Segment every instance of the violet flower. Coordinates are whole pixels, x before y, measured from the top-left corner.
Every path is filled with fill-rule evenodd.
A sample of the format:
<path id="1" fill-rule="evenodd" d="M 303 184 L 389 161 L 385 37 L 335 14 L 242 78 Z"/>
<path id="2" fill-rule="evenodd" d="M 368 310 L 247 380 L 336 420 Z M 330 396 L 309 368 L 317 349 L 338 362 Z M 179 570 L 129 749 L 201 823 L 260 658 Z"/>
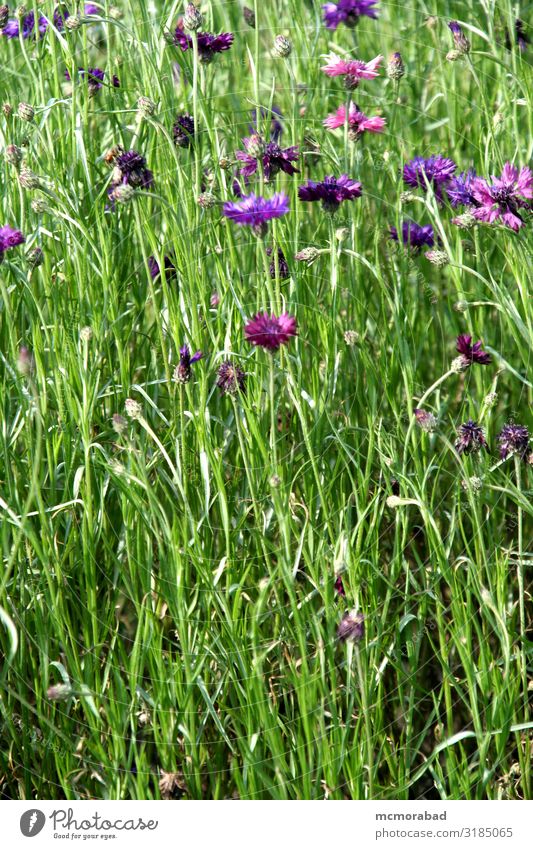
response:
<path id="1" fill-rule="evenodd" d="M 281 171 L 291 175 L 299 171 L 292 163 L 298 160 L 299 153 L 298 148 L 294 146 L 283 149 L 275 142 L 257 145 L 258 136 L 253 135 L 242 139 L 246 150 L 236 152 L 236 158 L 243 164 L 238 173 L 247 178 L 257 172 L 259 159 L 262 161 L 264 175 L 267 182 Z"/>
<path id="2" fill-rule="evenodd" d="M 198 43 L 198 52 L 199 60 L 205 64 L 210 63 L 216 54 L 230 49 L 234 40 L 234 34 L 224 32 L 217 35 L 207 32 L 197 32 L 196 36 Z M 183 52 L 193 48 L 193 37 L 185 33 L 183 29 L 183 24 L 180 20 L 175 30 L 173 40 L 175 45 L 180 47 Z"/>
<path id="3" fill-rule="evenodd" d="M 289 200 L 286 194 L 276 193 L 270 198 L 263 198 L 252 193 L 248 196 L 244 195 L 239 202 L 226 202 L 223 206 L 223 215 L 241 226 L 250 226 L 259 233 L 264 234 L 268 220 L 281 217 L 289 212 Z"/>
<path id="4" fill-rule="evenodd" d="M 435 242 L 434 233 L 432 225 L 420 225 L 413 221 L 408 220 L 402 223 L 401 239 L 404 246 L 412 249 L 417 253 L 425 246 L 432 247 Z M 396 226 L 390 226 L 389 230 L 391 239 L 395 241 L 399 241 L 398 232 Z"/>
<path id="5" fill-rule="evenodd" d="M 350 28 L 355 27 L 362 16 L 373 18 L 377 18 L 377 11 L 376 7 L 378 0 L 337 0 L 337 2 L 328 2 L 322 6 L 324 17 L 324 22 L 327 29 L 335 30 L 341 23 Z"/>
<path id="6" fill-rule="evenodd" d="M 455 444 L 455 448 L 459 454 L 469 454 L 477 452 L 482 448 L 489 450 L 482 427 L 470 419 L 465 423 L 460 425 L 458 429 L 458 438 Z"/>
<path id="7" fill-rule="evenodd" d="M 427 158 L 420 156 L 415 157 L 405 164 L 403 171 L 403 179 L 406 184 L 413 188 L 420 188 L 427 192 L 428 184 L 432 187 L 436 197 L 441 203 L 443 198 L 443 189 L 447 186 L 457 167 L 455 163 L 452 159 L 440 155 Z"/>
<path id="8" fill-rule="evenodd" d="M 472 345 L 472 335 L 458 335 L 456 342 L 456 351 L 460 354 L 465 368 L 475 363 L 482 365 L 487 365 L 491 363 L 492 359 L 490 354 L 482 351 L 482 342 L 479 341 Z"/>
<path id="9" fill-rule="evenodd" d="M 200 350 L 191 356 L 190 350 L 187 344 L 180 348 L 180 355 L 179 362 L 175 368 L 173 376 L 174 381 L 181 384 L 187 383 L 190 381 L 192 372 L 191 365 L 203 358 L 205 356 Z"/>
<path id="10" fill-rule="evenodd" d="M 308 181 L 306 184 L 299 187 L 298 192 L 299 200 L 307 202 L 313 202 L 320 201 L 325 212 L 333 214 L 337 211 L 341 203 L 346 200 L 354 200 L 362 195 L 362 188 L 361 183 L 351 179 L 345 174 L 341 174 L 338 178 L 332 175 L 327 177 L 322 182 Z"/>
<path id="11" fill-rule="evenodd" d="M 507 161 L 499 178 L 492 176 L 492 184 L 481 178 L 476 178 L 472 185 L 472 193 L 478 207 L 472 211 L 476 219 L 491 224 L 501 221 L 504 225 L 517 232 L 524 224 L 520 210 L 532 207 L 529 202 L 533 196 L 533 174 L 530 168 L 524 165 L 520 170 Z"/>
<path id="12" fill-rule="evenodd" d="M 247 341 L 256 346 L 259 346 L 271 351 L 275 351 L 279 349 L 281 345 L 288 343 L 292 337 L 297 336 L 297 323 L 296 318 L 285 312 L 277 318 L 274 314 L 269 315 L 266 312 L 262 314 L 258 313 L 255 317 L 248 322 L 245 327 L 245 337 Z"/>

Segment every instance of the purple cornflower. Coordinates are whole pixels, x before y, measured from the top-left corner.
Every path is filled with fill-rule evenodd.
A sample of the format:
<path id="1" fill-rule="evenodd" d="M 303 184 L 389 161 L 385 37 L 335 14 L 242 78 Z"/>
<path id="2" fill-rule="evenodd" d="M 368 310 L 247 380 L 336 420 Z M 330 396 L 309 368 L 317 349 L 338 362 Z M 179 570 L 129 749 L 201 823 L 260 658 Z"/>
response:
<path id="1" fill-rule="evenodd" d="M 458 335 L 456 342 L 456 350 L 461 356 L 463 364 L 465 368 L 475 363 L 482 365 L 487 365 L 491 363 L 492 359 L 490 354 L 482 351 L 482 342 L 479 341 L 472 345 L 472 335 Z"/>
<path id="2" fill-rule="evenodd" d="M 223 394 L 235 395 L 240 392 L 244 392 L 246 387 L 246 374 L 238 365 L 230 360 L 226 360 L 220 366 L 217 372 L 217 385 L 221 390 Z"/>
<path id="3" fill-rule="evenodd" d="M 283 126 L 281 122 L 282 117 L 280 109 L 276 106 L 272 106 L 271 111 L 261 106 L 259 113 L 261 125 L 267 117 L 270 116 L 270 140 L 278 143 L 283 131 Z M 251 133 L 257 133 L 257 110 L 253 109 L 251 114 L 252 116 L 252 124 L 248 127 Z"/>
<path id="4" fill-rule="evenodd" d="M 529 432 L 526 426 L 508 423 L 503 428 L 497 438 L 500 446 L 500 457 L 504 460 L 509 456 L 516 453 L 525 460 L 529 449 Z"/>
<path id="5" fill-rule="evenodd" d="M 187 113 L 178 114 L 173 125 L 173 137 L 176 145 L 185 148 L 191 144 L 194 138 L 195 128 L 193 117 Z"/>
<path id="6" fill-rule="evenodd" d="M 259 313 L 245 325 L 245 337 L 247 341 L 256 346 L 260 346 L 271 351 L 277 351 L 282 344 L 287 344 L 291 337 L 297 336 L 297 323 L 296 318 L 286 313 L 284 313 L 278 317 L 273 314 L 269 316 L 266 312 L 262 314 Z"/>
<path id="7" fill-rule="evenodd" d="M 446 193 L 453 207 L 462 206 L 477 206 L 478 203 L 472 192 L 474 181 L 478 178 L 474 169 L 471 169 L 451 178 L 449 182 L 446 186 Z"/>
<path id="8" fill-rule="evenodd" d="M 10 39 L 19 38 L 20 35 L 24 39 L 35 37 L 35 13 L 32 11 L 25 15 L 19 19 L 15 18 L 9 19 L 5 26 L 0 30 L 0 34 Z M 64 6 L 60 6 L 54 10 L 53 17 L 53 25 L 59 31 L 63 30 L 65 20 L 69 15 L 68 11 Z M 47 31 L 49 24 L 48 20 L 43 16 L 39 16 L 37 20 L 37 28 L 39 37 L 43 36 Z M 98 8 L 93 4 L 85 4 L 84 15 L 98 14 Z"/>
<path id="9" fill-rule="evenodd" d="M 345 641 L 350 640 L 358 643 L 364 636 L 364 625 L 365 619 L 362 613 L 360 613 L 353 610 L 352 611 L 345 613 L 337 629 L 337 636 L 340 641 Z"/>
<path id="10" fill-rule="evenodd" d="M 207 32 L 197 32 L 196 35 L 198 42 L 198 50 L 199 60 L 206 64 L 210 63 L 216 54 L 231 48 L 234 38 L 233 33 L 221 33 L 217 35 Z M 174 37 L 174 44 L 179 47 L 184 51 L 193 48 L 193 38 L 184 32 L 183 27 L 183 22 L 179 21 L 175 30 Z"/>
<path id="11" fill-rule="evenodd" d="M 292 163 L 298 160 L 299 152 L 298 147 L 293 146 L 283 149 L 275 142 L 270 142 L 266 144 L 261 144 L 262 140 L 255 135 L 242 139 L 246 150 L 236 152 L 236 158 L 244 164 L 239 173 L 245 177 L 250 177 L 258 170 L 258 161 L 261 160 L 266 181 L 268 181 L 280 171 L 291 175 L 299 171 Z"/>
<path id="12" fill-rule="evenodd" d="M 404 221 L 402 224 L 402 242 L 404 246 L 412 249 L 416 252 L 419 252 L 423 246 L 433 247 L 435 242 L 433 229 L 432 225 L 420 225 L 413 221 Z M 399 241 L 398 232 L 396 226 L 390 226 L 390 237 L 395 241 Z"/>
<path id="13" fill-rule="evenodd" d="M 457 432 L 458 438 L 455 444 L 455 448 L 459 454 L 469 454 L 477 452 L 482 448 L 489 450 L 482 427 L 470 419 L 465 423 L 460 425 Z"/>
<path id="14" fill-rule="evenodd" d="M 146 161 L 144 157 L 135 150 L 128 150 L 118 154 L 115 160 L 115 170 L 113 180 L 113 187 L 122 184 L 130 185 L 135 188 L 140 187 L 144 189 L 150 188 L 153 184 L 153 174 L 146 166 Z"/>
<path id="15" fill-rule="evenodd" d="M 448 26 L 453 36 L 454 45 L 456 50 L 459 54 L 467 54 L 470 50 L 470 43 L 468 39 L 464 34 L 461 26 L 457 21 L 453 20 L 448 23 Z"/>
<path id="16" fill-rule="evenodd" d="M 105 74 L 104 70 L 97 68 L 98 67 L 86 69 L 79 67 L 78 72 L 79 76 L 82 80 L 87 79 L 88 89 L 90 94 L 94 94 L 103 87 Z M 113 75 L 111 79 L 112 86 L 116 88 L 120 87 L 120 82 L 117 76 Z M 65 77 L 67 81 L 71 81 L 71 77 L 68 68 L 65 72 Z"/>
<path id="17" fill-rule="evenodd" d="M 174 371 L 173 378 L 175 382 L 182 384 L 188 383 L 191 378 L 191 365 L 203 358 L 204 355 L 200 350 L 191 356 L 189 347 L 186 345 L 180 348 L 180 355 L 179 362 L 176 366 Z"/>
<path id="18" fill-rule="evenodd" d="M 167 279 L 174 279 L 177 275 L 177 271 L 172 259 L 169 255 L 164 255 L 164 270 Z M 152 255 L 148 259 L 148 266 L 152 279 L 156 279 L 160 274 L 160 267 L 156 257 Z"/>
<path id="19" fill-rule="evenodd" d="M 279 279 L 284 280 L 290 278 L 290 271 L 284 253 L 279 247 L 277 251 Z M 276 275 L 276 263 L 273 258 L 269 266 L 269 273 L 271 278 L 274 279 Z M 272 248 L 267 248 L 266 252 L 269 257 L 271 257 L 273 253 Z"/>
<path id="20" fill-rule="evenodd" d="M 329 29 L 334 30 L 341 24 L 343 24 L 350 28 L 355 27 L 362 16 L 373 18 L 377 18 L 377 11 L 376 7 L 378 0 L 337 0 L 337 2 L 328 2 L 322 6 L 325 26 Z"/>
<path id="21" fill-rule="evenodd" d="M 421 188 L 426 192 L 428 184 L 433 188 L 435 195 L 442 202 L 442 190 L 446 187 L 457 167 L 455 163 L 452 159 L 439 155 L 427 158 L 420 156 L 415 157 L 405 164 L 403 171 L 403 179 L 406 184 L 413 188 Z"/>
<path id="22" fill-rule="evenodd" d="M 362 188 L 361 183 L 353 180 L 345 174 L 341 174 L 338 178 L 332 175 L 327 177 L 321 182 L 308 181 L 305 185 L 299 187 L 298 194 L 300 201 L 309 202 L 321 201 L 324 211 L 332 214 L 336 212 L 343 201 L 348 200 L 354 200 L 362 195 Z"/>
<path id="23" fill-rule="evenodd" d="M 9 225 L 0 226 L 0 262 L 2 261 L 4 252 L 25 242 L 25 238 L 21 231 L 11 228 Z"/>
<path id="24" fill-rule="evenodd" d="M 533 174 L 529 167 L 525 166 L 519 170 L 507 161 L 499 178 L 492 176 L 492 184 L 481 178 L 476 178 L 472 185 L 472 194 L 478 205 L 473 211 L 473 215 L 479 220 L 491 224 L 500 220 L 508 227 L 516 232 L 524 225 L 519 209 L 530 208 L 529 200 L 533 197 Z"/>
<path id="25" fill-rule="evenodd" d="M 223 206 L 223 214 L 240 226 L 250 226 L 259 233 L 264 233 L 269 220 L 281 217 L 289 212 L 289 200 L 286 194 L 276 193 L 270 198 L 263 198 L 252 193 L 248 195 L 244 195 L 239 202 L 226 202 Z"/>

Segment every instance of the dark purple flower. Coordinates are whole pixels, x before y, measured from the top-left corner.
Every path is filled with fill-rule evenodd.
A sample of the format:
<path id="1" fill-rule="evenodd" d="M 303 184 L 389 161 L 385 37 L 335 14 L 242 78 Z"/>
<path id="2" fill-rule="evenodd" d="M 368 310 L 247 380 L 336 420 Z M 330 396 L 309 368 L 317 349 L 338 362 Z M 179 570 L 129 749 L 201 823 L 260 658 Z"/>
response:
<path id="1" fill-rule="evenodd" d="M 207 32 L 197 32 L 198 46 L 198 53 L 200 61 L 207 64 L 213 60 L 215 54 L 225 51 L 231 48 L 234 38 L 233 33 L 221 33 L 217 35 Z M 193 37 L 185 33 L 183 29 L 183 23 L 180 21 L 177 26 L 174 35 L 174 44 L 179 47 L 184 51 L 193 48 Z"/>
<path id="2" fill-rule="evenodd" d="M 170 256 L 164 255 L 164 270 L 167 279 L 174 279 L 177 275 L 177 271 L 172 259 Z M 148 259 L 148 266 L 152 279 L 156 279 L 160 274 L 160 267 L 156 257 L 152 255 Z"/>
<path id="3" fill-rule="evenodd" d="M 338 595 L 342 597 L 346 597 L 346 594 L 341 576 L 340 575 L 335 579 L 335 583 L 334 586 L 336 591 Z"/>
<path id="4" fill-rule="evenodd" d="M 246 375 L 244 371 L 235 363 L 230 360 L 226 360 L 220 366 L 217 372 L 217 385 L 221 390 L 223 394 L 235 395 L 245 391 Z"/>
<path id="5" fill-rule="evenodd" d="M 426 191 L 429 184 L 433 189 L 438 200 L 442 202 L 442 190 L 450 180 L 454 173 L 457 167 L 455 163 L 452 159 L 440 155 L 427 158 L 419 156 L 414 158 L 405 164 L 403 171 L 403 178 L 405 183 L 413 188 L 421 188 Z"/>
<path id="6" fill-rule="evenodd" d="M 500 456 L 502 460 L 513 454 L 518 454 L 522 459 L 526 459 L 529 448 L 529 432 L 526 426 L 508 423 L 503 428 L 497 439 L 500 446 Z"/>
<path id="7" fill-rule="evenodd" d="M 458 438 L 455 444 L 455 448 L 459 454 L 468 454 L 476 452 L 483 448 L 488 451 L 488 445 L 485 438 L 483 428 L 471 419 L 465 423 L 460 425 L 458 429 Z"/>
<path id="8" fill-rule="evenodd" d="M 79 67 L 78 72 L 79 77 L 83 80 L 86 79 L 87 81 L 89 92 L 92 94 L 101 89 L 104 83 L 105 71 L 97 67 L 86 69 Z M 120 82 L 117 76 L 113 75 L 111 82 L 112 86 L 116 88 L 120 87 Z M 65 77 L 69 82 L 71 79 L 70 74 L 68 70 L 65 70 Z"/>
<path id="9" fill-rule="evenodd" d="M 337 629 L 337 636 L 340 641 L 345 641 L 350 640 L 358 643 L 364 636 L 364 625 L 365 619 L 362 613 L 354 611 L 349 612 L 345 613 Z"/>
<path id="10" fill-rule="evenodd" d="M 499 178 L 492 176 L 492 184 L 481 178 L 476 178 L 472 184 L 472 193 L 478 207 L 473 210 L 473 214 L 477 219 L 490 224 L 500 221 L 515 232 L 521 228 L 524 223 L 519 209 L 531 208 L 530 200 L 533 196 L 533 174 L 529 167 L 525 166 L 520 170 L 507 161 Z"/>
<path id="11" fill-rule="evenodd" d="M 241 226 L 249 226 L 262 231 L 269 220 L 283 216 L 289 212 L 288 197 L 282 193 L 276 193 L 270 198 L 264 198 L 253 194 L 245 196 L 237 203 L 227 202 L 223 204 L 223 215 Z"/>
<path id="12" fill-rule="evenodd" d="M 245 177 L 249 177 L 257 171 L 258 165 L 258 159 L 262 161 L 265 179 L 268 181 L 280 171 L 291 175 L 299 172 L 292 163 L 297 161 L 299 154 L 298 147 L 291 147 L 283 149 L 275 142 L 270 142 L 260 148 L 257 144 L 257 136 L 253 135 L 242 139 L 246 150 L 236 152 L 236 158 L 244 164 L 239 173 Z"/>
<path id="13" fill-rule="evenodd" d="M 455 48 L 459 54 L 464 54 L 470 52 L 470 42 L 464 34 L 461 26 L 457 21 L 453 20 L 448 23 L 448 26 L 452 33 Z"/>
<path id="14" fill-rule="evenodd" d="M 177 114 L 173 127 L 173 136 L 175 144 L 184 148 L 188 147 L 192 142 L 194 138 L 195 129 L 193 117 L 187 113 Z"/>
<path id="15" fill-rule="evenodd" d="M 193 355 L 191 356 L 189 347 L 185 344 L 180 350 L 180 357 L 178 365 L 176 365 L 173 376 L 174 381 L 183 384 L 188 383 L 191 378 L 191 365 L 200 360 L 204 356 L 202 352 L 198 351 Z"/>
<path id="16" fill-rule="evenodd" d="M 475 198 L 472 192 L 474 181 L 478 178 L 474 169 L 469 170 L 451 178 L 449 182 L 446 186 L 446 193 L 453 207 L 462 206 L 477 206 L 478 202 Z"/>
<path id="17" fill-rule="evenodd" d="M 516 42 L 520 50 L 525 51 L 529 43 L 529 37 L 525 29 L 524 22 L 520 19 L 516 19 L 515 24 L 515 32 Z"/>
<path id="18" fill-rule="evenodd" d="M 458 335 L 456 342 L 456 350 L 461 355 L 465 368 L 475 363 L 482 365 L 487 365 L 491 363 L 492 359 L 490 354 L 482 351 L 482 342 L 479 341 L 472 345 L 472 336 L 468 335 Z"/>
<path id="19" fill-rule="evenodd" d="M 278 271 L 280 280 L 284 280 L 290 278 L 290 271 L 284 253 L 279 247 L 277 251 L 278 265 Z M 276 263 L 273 258 L 269 266 L 269 274 L 273 280 L 276 276 Z M 272 256 L 272 248 L 268 247 L 266 252 L 269 257 Z"/>
<path id="20" fill-rule="evenodd" d="M 271 351 L 278 350 L 282 344 L 287 344 L 291 338 L 297 335 L 297 323 L 296 318 L 286 313 L 284 313 L 278 317 L 273 314 L 269 316 L 266 312 L 262 314 L 258 314 L 252 319 L 248 323 L 245 327 L 245 337 L 247 341 L 254 345 L 259 346 Z"/>
<path id="21" fill-rule="evenodd" d="M 282 117 L 280 109 L 273 105 L 270 111 L 261 106 L 259 114 L 261 126 L 267 116 L 271 116 L 270 121 L 270 139 L 274 142 L 279 142 L 283 129 L 281 121 Z M 251 133 L 257 133 L 258 131 L 256 124 L 257 120 L 257 110 L 253 109 L 252 112 L 252 123 L 249 128 Z"/>
<path id="22" fill-rule="evenodd" d="M 120 184 L 126 184 L 136 188 L 140 187 L 144 189 L 150 188 L 153 184 L 153 173 L 146 166 L 146 161 L 144 157 L 134 150 L 128 150 L 118 154 L 115 160 L 115 173 L 113 179 L 113 186 L 115 187 Z"/>
<path id="23" fill-rule="evenodd" d="M 20 35 L 24 40 L 35 36 L 35 13 L 32 11 L 20 19 L 10 19 L 0 33 L 10 39 L 19 38 Z M 47 20 L 44 17 L 40 16 L 37 23 L 39 37 L 45 34 L 48 24 Z"/>
<path id="24" fill-rule="evenodd" d="M 298 192 L 299 200 L 309 202 L 321 201 L 324 211 L 331 213 L 336 212 L 343 201 L 348 200 L 353 200 L 361 196 L 362 192 L 362 188 L 361 183 L 350 179 L 346 174 L 342 174 L 337 178 L 332 175 L 327 177 L 321 182 L 308 181 L 305 185 L 299 187 Z"/>
<path id="25" fill-rule="evenodd" d="M 435 242 L 433 229 L 432 225 L 420 225 L 413 221 L 404 221 L 402 224 L 402 242 L 404 246 L 412 249 L 417 253 L 424 246 L 432 247 Z M 391 238 L 395 241 L 399 241 L 397 228 L 393 226 L 389 228 Z"/>
<path id="26" fill-rule="evenodd" d="M 325 26 L 329 29 L 334 30 L 342 23 L 351 29 L 356 26 L 361 16 L 366 16 L 372 18 L 377 18 L 377 11 L 376 7 L 378 0 L 337 0 L 337 2 L 328 2 L 322 6 Z"/>

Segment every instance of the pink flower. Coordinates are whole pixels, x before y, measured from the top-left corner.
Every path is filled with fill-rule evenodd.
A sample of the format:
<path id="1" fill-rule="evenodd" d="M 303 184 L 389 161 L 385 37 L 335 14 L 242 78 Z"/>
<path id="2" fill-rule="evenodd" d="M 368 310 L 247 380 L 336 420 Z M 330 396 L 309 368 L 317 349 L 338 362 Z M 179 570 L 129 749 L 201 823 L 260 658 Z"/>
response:
<path id="1" fill-rule="evenodd" d="M 472 183 L 472 194 L 477 206 L 473 211 L 473 215 L 479 220 L 491 224 L 499 220 L 505 225 L 516 232 L 522 227 L 524 223 L 520 210 L 529 207 L 527 201 L 533 197 L 533 174 L 529 167 L 525 166 L 519 170 L 507 161 L 499 178 L 492 176 L 492 184 L 481 178 L 474 179 Z"/>
<path id="2" fill-rule="evenodd" d="M 351 103 L 349 111 L 348 118 L 349 131 L 354 138 L 358 138 L 365 132 L 378 133 L 382 132 L 385 126 L 385 119 L 379 116 L 369 117 L 359 110 L 356 104 Z M 327 128 L 333 130 L 344 126 L 346 119 L 346 107 L 342 104 L 334 114 L 329 114 L 323 123 Z"/>
<path id="3" fill-rule="evenodd" d="M 254 345 L 262 347 L 275 352 L 282 344 L 287 344 L 291 338 L 297 334 L 297 323 L 296 318 L 285 312 L 278 317 L 273 314 L 269 316 L 266 312 L 262 314 L 258 313 L 245 327 L 245 336 L 247 341 Z"/>
<path id="4" fill-rule="evenodd" d="M 373 79 L 378 76 L 378 68 L 384 57 L 380 55 L 367 63 L 359 60 L 344 60 L 334 53 L 332 53 L 326 56 L 327 64 L 320 69 L 330 77 L 344 76 L 348 76 L 352 77 L 356 80 L 363 79 Z"/>

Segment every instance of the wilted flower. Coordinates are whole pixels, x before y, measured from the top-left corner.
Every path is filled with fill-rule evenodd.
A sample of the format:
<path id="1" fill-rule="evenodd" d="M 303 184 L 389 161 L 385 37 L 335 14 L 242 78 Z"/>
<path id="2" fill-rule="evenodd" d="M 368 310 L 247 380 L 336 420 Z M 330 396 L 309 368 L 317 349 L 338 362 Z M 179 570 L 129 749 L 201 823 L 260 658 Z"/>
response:
<path id="1" fill-rule="evenodd" d="M 403 179 L 405 183 L 413 188 L 420 187 L 426 192 L 428 185 L 432 187 L 438 200 L 442 202 L 443 196 L 443 188 L 447 185 L 456 169 L 456 163 L 451 159 L 439 155 L 427 158 L 419 156 L 415 157 L 405 164 L 403 171 Z"/>
<path id="2" fill-rule="evenodd" d="M 405 68 L 400 52 L 391 53 L 387 67 L 387 76 L 394 81 L 399 81 L 405 74 Z"/>
<path id="3" fill-rule="evenodd" d="M 234 395 L 245 391 L 246 374 L 238 365 L 230 360 L 226 360 L 220 366 L 217 372 L 217 385 L 221 390 L 223 394 L 227 394 Z"/>
<path id="4" fill-rule="evenodd" d="M 345 174 L 341 174 L 338 178 L 332 175 L 327 177 L 321 182 L 308 181 L 305 185 L 299 187 L 298 194 L 300 200 L 306 202 L 313 202 L 320 201 L 324 210 L 329 213 L 335 213 L 343 201 L 356 199 L 362 195 L 362 188 L 361 183 L 351 179 Z"/>
<path id="5" fill-rule="evenodd" d="M 180 350 L 180 357 L 179 362 L 175 368 L 173 376 L 173 380 L 178 383 L 183 384 L 188 383 L 191 378 L 191 365 L 203 358 L 204 355 L 200 350 L 191 356 L 189 347 L 185 344 Z"/>
<path id="6" fill-rule="evenodd" d="M 176 145 L 185 148 L 191 145 L 194 138 L 195 128 L 193 117 L 187 113 L 183 113 L 181 114 L 177 114 L 173 127 L 173 138 Z"/>
<path id="7" fill-rule="evenodd" d="M 328 129 L 333 130 L 344 126 L 347 119 L 348 123 L 348 134 L 350 139 L 354 141 L 359 139 L 365 132 L 376 133 L 381 133 L 385 125 L 385 119 L 379 116 L 369 117 L 359 110 L 358 106 L 354 103 L 350 103 L 349 109 L 347 118 L 346 105 L 341 105 L 334 113 L 327 116 L 323 123 Z"/>
<path id="8" fill-rule="evenodd" d="M 197 32 L 198 52 L 200 61 L 206 64 L 210 63 L 216 54 L 230 49 L 235 36 L 231 33 L 221 33 L 217 35 L 207 32 Z M 183 29 L 183 23 L 179 22 L 175 30 L 173 41 L 175 45 L 180 47 L 184 51 L 193 48 L 193 41 L 192 37 L 186 34 Z"/>
<path id="9" fill-rule="evenodd" d="M 468 454 L 476 452 L 483 448 L 488 451 L 488 445 L 485 438 L 483 428 L 471 419 L 458 427 L 458 438 L 455 444 L 455 448 L 459 454 L 463 453 Z"/>
<path id="10" fill-rule="evenodd" d="M 269 316 L 267 312 L 257 315 L 246 324 L 245 329 L 245 337 L 247 341 L 256 346 L 260 346 L 268 350 L 273 351 L 278 350 L 282 344 L 287 344 L 291 338 L 297 335 L 297 323 L 296 318 L 286 313 L 284 313 L 278 317 L 273 314 Z"/>
<path id="11" fill-rule="evenodd" d="M 530 438 L 528 428 L 525 426 L 512 423 L 508 423 L 503 428 L 497 438 L 500 446 L 500 455 L 501 459 L 505 459 L 511 455 L 516 454 L 522 459 L 526 459 L 529 449 L 529 440 Z"/>
<path id="12" fill-rule="evenodd" d="M 401 235 L 403 245 L 414 250 L 414 252 L 419 252 L 423 246 L 433 247 L 435 241 L 433 229 L 432 225 L 420 225 L 413 221 L 404 221 L 402 224 L 402 231 Z M 391 240 L 399 241 L 398 232 L 394 225 L 389 228 Z"/>
<path id="13" fill-rule="evenodd" d="M 345 641 L 349 640 L 355 642 L 360 642 L 364 635 L 364 625 L 365 619 L 362 613 L 353 610 L 345 613 L 337 629 L 337 636 L 340 641 Z"/>
<path id="14" fill-rule="evenodd" d="M 258 159 L 262 161 L 264 175 L 267 182 L 280 171 L 291 175 L 299 171 L 292 163 L 297 161 L 299 154 L 298 147 L 291 147 L 283 149 L 275 142 L 264 143 L 260 136 L 254 134 L 243 139 L 245 151 L 236 151 L 236 157 L 243 165 L 238 172 L 245 177 L 249 177 L 257 171 L 258 165 Z"/>
<path id="15" fill-rule="evenodd" d="M 456 21 L 449 21 L 448 26 L 452 33 L 455 48 L 459 54 L 463 55 L 470 51 L 470 42 L 464 34 L 461 25 Z"/>
<path id="16" fill-rule="evenodd" d="M 0 263 L 2 260 L 5 252 L 25 242 L 25 237 L 19 230 L 12 228 L 8 225 L 0 226 Z"/>
<path id="17" fill-rule="evenodd" d="M 474 179 L 472 183 L 472 194 L 477 204 L 477 208 L 473 209 L 472 213 L 476 219 L 490 224 L 499 221 L 516 232 L 523 226 L 524 222 L 519 210 L 532 207 L 529 202 L 533 196 L 533 174 L 530 168 L 526 166 L 522 167 L 520 171 L 508 161 L 504 167 L 500 178 L 492 177 L 492 184 L 481 178 Z"/>
<path id="18" fill-rule="evenodd" d="M 457 337 L 456 344 L 456 350 L 461 356 L 465 368 L 475 363 L 482 365 L 487 365 L 491 363 L 491 355 L 482 351 L 482 342 L 479 341 L 472 345 L 472 336 L 462 334 Z"/>
<path id="19" fill-rule="evenodd" d="M 147 168 L 145 158 L 140 154 L 134 150 L 120 151 L 114 160 L 115 166 L 111 183 L 110 192 L 115 200 L 120 200 L 120 194 L 117 194 L 116 189 L 121 186 L 127 186 L 133 189 L 138 188 L 149 189 L 153 184 L 153 173 Z"/>
<path id="20" fill-rule="evenodd" d="M 417 423 L 421 428 L 423 430 L 430 433 L 436 430 L 438 422 L 435 416 L 431 413 L 422 409 L 416 408 L 413 412 Z"/>
<path id="21" fill-rule="evenodd" d="M 322 6 L 325 26 L 329 29 L 335 30 L 341 23 L 350 28 L 356 27 L 360 17 L 365 16 L 372 18 L 377 18 L 377 10 L 376 8 L 378 0 L 337 0 L 337 2 L 328 2 Z"/>
<path id="22" fill-rule="evenodd" d="M 281 217 L 289 212 L 289 198 L 283 193 L 276 193 L 270 198 L 263 198 L 252 193 L 248 196 L 244 195 L 238 203 L 226 202 L 223 207 L 223 214 L 240 226 L 249 226 L 261 233 L 265 231 L 267 221 Z"/>
<path id="23" fill-rule="evenodd" d="M 166 772 L 162 770 L 161 773 L 161 778 L 159 782 L 159 788 L 162 798 L 166 800 L 172 799 L 175 796 L 179 796 L 186 790 L 186 786 L 183 774 L 181 773 L 176 773 Z"/>

